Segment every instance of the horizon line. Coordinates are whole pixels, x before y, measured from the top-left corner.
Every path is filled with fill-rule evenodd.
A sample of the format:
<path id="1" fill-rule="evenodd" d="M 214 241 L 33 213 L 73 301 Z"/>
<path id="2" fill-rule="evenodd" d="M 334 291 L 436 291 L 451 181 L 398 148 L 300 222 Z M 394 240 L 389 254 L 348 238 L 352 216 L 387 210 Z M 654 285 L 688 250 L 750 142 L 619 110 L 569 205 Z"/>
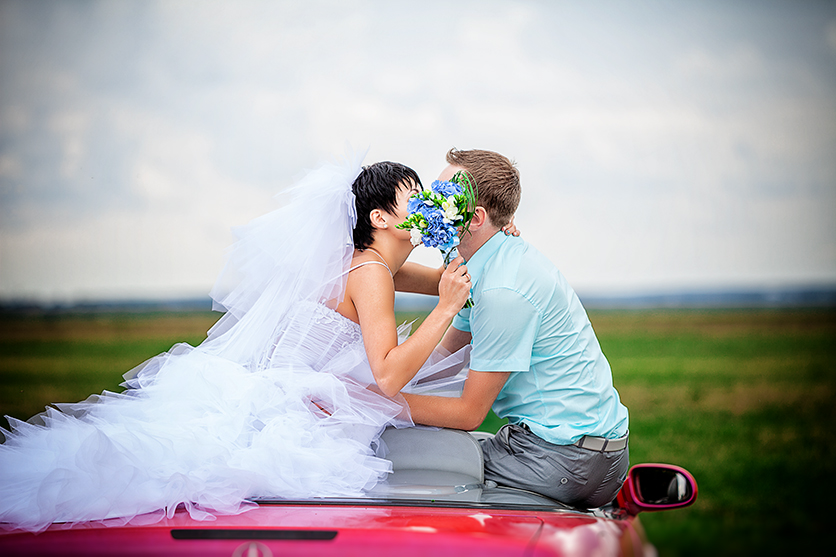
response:
<path id="1" fill-rule="evenodd" d="M 609 294 L 577 293 L 584 307 L 595 309 L 712 308 L 722 309 L 727 308 L 836 307 L 836 284 L 825 286 L 811 286 L 766 288 L 686 289 L 654 292 Z M 209 295 L 162 298 L 127 297 L 96 300 L 52 301 L 29 299 L 0 299 L 0 313 L 26 312 L 109 312 L 178 311 L 212 311 L 212 301 Z M 434 306 L 434 296 L 397 292 L 396 297 L 396 311 L 423 311 Z"/>

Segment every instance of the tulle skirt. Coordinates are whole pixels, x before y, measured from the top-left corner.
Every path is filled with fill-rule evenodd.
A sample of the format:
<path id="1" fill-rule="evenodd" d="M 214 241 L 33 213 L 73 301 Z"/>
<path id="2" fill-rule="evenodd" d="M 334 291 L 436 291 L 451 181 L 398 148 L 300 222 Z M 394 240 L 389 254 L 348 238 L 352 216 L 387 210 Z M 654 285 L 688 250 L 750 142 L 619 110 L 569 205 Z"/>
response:
<path id="1" fill-rule="evenodd" d="M 12 430 L 0 446 L 0 521 L 9 527 L 38 531 L 55 522 L 75 522 L 119 517 L 125 521 L 153 521 L 171 514 L 182 504 L 196 519 L 241 512 L 252 506 L 251 499 L 262 497 L 295 498 L 360 496 L 386 476 L 392 467 L 377 442 L 385 426 L 412 426 L 405 403 L 382 395 L 368 379 L 371 375 L 361 341 L 347 329 L 360 328 L 327 308 L 297 312 L 288 330 L 307 331 L 296 338 L 286 330 L 268 367 L 253 370 L 203 348 L 181 344 L 148 362 L 129 375 L 125 393 L 104 393 L 79 403 L 48 410 L 29 422 L 11 420 Z M 436 355 L 422 370 L 407 390 L 454 394 L 461 389 L 464 354 Z M 342 323 L 343 331 L 321 326 L 323 317 Z"/>

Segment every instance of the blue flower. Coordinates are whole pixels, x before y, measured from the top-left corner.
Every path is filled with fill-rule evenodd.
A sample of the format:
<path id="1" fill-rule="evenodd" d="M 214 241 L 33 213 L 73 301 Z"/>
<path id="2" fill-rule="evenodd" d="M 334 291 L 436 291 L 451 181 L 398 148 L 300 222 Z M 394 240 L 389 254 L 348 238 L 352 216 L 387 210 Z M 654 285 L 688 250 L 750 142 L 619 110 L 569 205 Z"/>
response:
<path id="1" fill-rule="evenodd" d="M 432 183 L 431 188 L 435 192 L 441 194 L 445 198 L 449 197 L 453 195 L 462 193 L 461 186 L 455 183 L 447 181 L 441 181 L 437 180 Z"/>
<path id="2" fill-rule="evenodd" d="M 455 228 L 444 221 L 444 216 L 442 212 L 436 208 L 427 212 L 425 215 L 427 222 L 427 227 L 424 233 L 424 244 L 429 247 L 434 247 L 444 250 L 446 246 L 451 245 L 452 238 L 457 237 L 457 232 Z"/>
<path id="3" fill-rule="evenodd" d="M 430 190 L 424 190 L 410 198 L 408 202 L 409 218 L 398 227 L 410 229 L 411 241 L 414 245 L 421 243 L 428 247 L 434 247 L 446 252 L 459 245 L 457 222 L 462 220 L 462 216 L 458 214 L 457 199 L 453 196 L 462 195 L 462 189 L 460 185 L 453 182 L 435 180 L 432 184 Z"/>
<path id="4" fill-rule="evenodd" d="M 408 200 L 408 204 L 407 208 L 410 214 L 413 214 L 419 211 L 419 207 L 423 205 L 423 201 L 416 195 L 414 195 Z"/>

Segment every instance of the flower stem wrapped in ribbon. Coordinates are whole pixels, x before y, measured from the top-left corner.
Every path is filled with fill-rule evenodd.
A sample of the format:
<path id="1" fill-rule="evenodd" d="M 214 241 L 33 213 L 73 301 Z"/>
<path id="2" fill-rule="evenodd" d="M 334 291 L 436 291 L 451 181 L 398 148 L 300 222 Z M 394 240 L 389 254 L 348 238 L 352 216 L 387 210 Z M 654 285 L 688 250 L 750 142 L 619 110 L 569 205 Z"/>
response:
<path id="1" fill-rule="evenodd" d="M 422 243 L 426 246 L 438 248 L 443 255 L 445 268 L 457 255 L 457 247 L 460 242 L 460 237 L 468 231 L 470 223 L 475 213 L 477 194 L 476 184 L 466 172 L 459 171 L 448 181 L 434 181 L 430 187 L 411 197 L 408 204 L 409 217 L 396 228 L 410 230 L 412 244 L 416 246 Z M 464 307 L 472 307 L 473 301 L 469 298 Z"/>

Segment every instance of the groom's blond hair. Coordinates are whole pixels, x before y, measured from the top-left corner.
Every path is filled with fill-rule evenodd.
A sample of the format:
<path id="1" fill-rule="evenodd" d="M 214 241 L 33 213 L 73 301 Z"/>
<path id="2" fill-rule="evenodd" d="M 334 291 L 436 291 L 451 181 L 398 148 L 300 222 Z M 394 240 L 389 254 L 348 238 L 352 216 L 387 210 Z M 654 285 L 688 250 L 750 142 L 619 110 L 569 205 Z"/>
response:
<path id="1" fill-rule="evenodd" d="M 499 153 L 483 150 L 458 150 L 454 148 L 446 154 L 446 160 L 450 164 L 464 168 L 471 176 L 476 183 L 478 192 L 477 204 L 485 209 L 492 224 L 498 227 L 506 226 L 517 209 L 520 201 L 521 191 L 519 172 L 514 162 Z"/>

